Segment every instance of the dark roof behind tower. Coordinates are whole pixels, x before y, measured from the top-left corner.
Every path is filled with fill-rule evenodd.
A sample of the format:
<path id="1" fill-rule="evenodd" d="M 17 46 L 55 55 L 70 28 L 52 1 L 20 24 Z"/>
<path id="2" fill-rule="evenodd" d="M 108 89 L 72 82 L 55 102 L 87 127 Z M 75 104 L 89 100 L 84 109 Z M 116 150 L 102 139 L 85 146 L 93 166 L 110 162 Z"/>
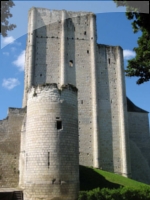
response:
<path id="1" fill-rule="evenodd" d="M 130 112 L 138 112 L 145 113 L 149 113 L 149 112 L 142 109 L 138 107 L 127 97 L 127 110 Z"/>

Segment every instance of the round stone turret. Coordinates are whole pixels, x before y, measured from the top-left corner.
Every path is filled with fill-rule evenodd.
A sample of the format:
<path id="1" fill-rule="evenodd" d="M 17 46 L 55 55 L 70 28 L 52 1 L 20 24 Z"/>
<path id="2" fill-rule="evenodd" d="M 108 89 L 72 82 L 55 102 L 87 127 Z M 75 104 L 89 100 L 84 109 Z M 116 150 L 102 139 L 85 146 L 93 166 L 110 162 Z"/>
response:
<path id="1" fill-rule="evenodd" d="M 65 85 L 59 90 L 56 84 L 41 85 L 43 86 L 32 87 L 28 92 L 27 113 L 26 136 L 26 148 L 25 163 L 26 167 L 25 178 L 25 183 L 24 200 L 36 200 L 40 199 L 47 200 L 57 199 L 62 200 L 73 200 L 77 199 L 79 186 L 79 175 L 78 168 L 79 170 L 78 147 L 78 123 L 77 100 L 77 89 L 73 86 L 69 85 Z"/>

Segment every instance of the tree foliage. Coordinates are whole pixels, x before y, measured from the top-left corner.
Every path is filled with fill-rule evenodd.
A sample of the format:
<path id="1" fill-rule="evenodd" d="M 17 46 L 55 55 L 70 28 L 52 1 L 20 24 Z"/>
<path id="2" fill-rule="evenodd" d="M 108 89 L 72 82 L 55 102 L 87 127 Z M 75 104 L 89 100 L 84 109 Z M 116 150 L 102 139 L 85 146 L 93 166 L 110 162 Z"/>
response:
<path id="1" fill-rule="evenodd" d="M 126 74 L 126 76 L 132 77 L 133 76 L 139 77 L 136 84 L 140 84 L 150 80 L 150 15 L 148 12 L 149 5 L 149 1 L 131 1 L 113 0 L 116 2 L 117 6 L 126 6 L 126 15 L 129 20 L 133 20 L 132 22 L 132 26 L 134 33 L 141 31 L 142 33 L 141 37 L 139 37 L 137 43 L 138 43 L 138 47 L 136 47 L 133 49 L 136 53 L 136 57 L 128 61 L 127 69 L 125 70 Z"/>
<path id="2" fill-rule="evenodd" d="M 2 1 L 1 4 L 0 13 L 1 11 L 1 32 L 0 32 L 3 37 L 6 37 L 7 35 L 7 31 L 9 31 L 13 30 L 16 26 L 15 24 L 9 24 L 9 23 L 8 19 L 13 16 L 12 15 L 10 12 L 10 8 L 14 6 L 15 5 L 14 2 L 10 1 Z"/>

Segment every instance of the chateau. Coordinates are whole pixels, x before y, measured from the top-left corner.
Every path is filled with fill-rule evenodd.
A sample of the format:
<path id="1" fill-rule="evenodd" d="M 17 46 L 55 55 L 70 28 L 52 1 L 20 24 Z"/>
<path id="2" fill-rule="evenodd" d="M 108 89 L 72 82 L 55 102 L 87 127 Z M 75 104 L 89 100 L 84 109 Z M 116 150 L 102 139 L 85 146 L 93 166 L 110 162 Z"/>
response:
<path id="1" fill-rule="evenodd" d="M 123 60 L 123 52 L 122 47 L 97 44 L 96 21 L 95 14 L 88 12 L 76 12 L 53 10 L 32 7 L 29 11 L 28 22 L 28 33 L 26 50 L 23 108 L 9 108 L 7 118 L 0 121 L 0 188 L 13 188 L 23 190 L 24 200 L 76 200 L 78 196 L 79 184 L 79 165 L 90 166 L 122 175 L 143 182 L 150 184 L 150 137 L 149 130 L 148 113 L 135 105 L 126 97 Z"/>

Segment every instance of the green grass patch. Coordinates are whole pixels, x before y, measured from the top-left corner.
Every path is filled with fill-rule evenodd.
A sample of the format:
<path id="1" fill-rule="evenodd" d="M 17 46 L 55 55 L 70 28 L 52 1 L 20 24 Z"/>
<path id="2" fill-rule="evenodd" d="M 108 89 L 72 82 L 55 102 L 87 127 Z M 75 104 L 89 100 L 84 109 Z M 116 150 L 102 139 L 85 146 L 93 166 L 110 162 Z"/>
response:
<path id="1" fill-rule="evenodd" d="M 146 184 L 132 180 L 132 179 L 127 178 L 120 175 L 116 174 L 101 170 L 88 167 L 82 166 L 80 166 L 80 191 L 86 191 L 91 190 L 97 188 L 103 188 L 116 189 L 121 187 L 121 186 L 125 187 L 129 187 L 137 189 L 145 188 L 149 188 L 150 190 L 150 186 Z"/>
<path id="2" fill-rule="evenodd" d="M 150 200 L 150 186 L 146 184 L 139 182 L 133 180 L 116 174 L 101 170 L 88 167 L 80 166 L 80 193 L 78 199 L 79 200 Z"/>

